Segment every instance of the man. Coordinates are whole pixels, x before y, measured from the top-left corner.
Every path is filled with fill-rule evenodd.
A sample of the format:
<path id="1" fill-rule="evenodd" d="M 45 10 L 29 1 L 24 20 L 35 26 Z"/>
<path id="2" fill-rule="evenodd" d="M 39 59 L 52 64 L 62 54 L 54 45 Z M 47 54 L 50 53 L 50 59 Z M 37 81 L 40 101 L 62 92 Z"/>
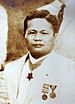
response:
<path id="1" fill-rule="evenodd" d="M 47 10 L 40 10 L 42 11 L 36 10 L 29 13 L 29 14 L 24 21 L 24 37 L 26 41 L 28 50 L 28 54 L 19 59 L 7 65 L 5 69 L 5 74 L 7 81 L 8 91 L 10 102 L 10 104 L 74 104 L 75 100 L 74 95 L 75 97 L 74 89 L 75 91 L 75 80 L 74 82 L 75 73 L 74 68 L 75 70 L 74 64 L 75 63 L 68 59 L 58 54 L 54 53 L 53 49 L 54 47 L 54 41 L 56 37 L 63 19 L 63 17 L 64 5 L 62 5 L 58 13 L 58 15 L 54 15 L 50 14 Z"/>

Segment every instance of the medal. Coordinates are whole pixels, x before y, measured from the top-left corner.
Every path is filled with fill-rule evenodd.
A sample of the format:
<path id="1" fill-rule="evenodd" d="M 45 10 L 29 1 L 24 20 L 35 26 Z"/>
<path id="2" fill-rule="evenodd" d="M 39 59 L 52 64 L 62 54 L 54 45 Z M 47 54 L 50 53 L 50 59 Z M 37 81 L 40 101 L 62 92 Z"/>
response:
<path id="1" fill-rule="evenodd" d="M 44 93 L 42 96 L 42 97 L 43 100 L 47 100 L 48 98 L 49 88 L 49 86 L 51 90 L 50 94 L 50 98 L 54 99 L 56 97 L 56 93 L 54 92 L 57 86 L 58 85 L 54 85 L 50 84 L 52 85 L 48 84 L 44 83 L 46 84 L 43 84 L 42 93 Z"/>
<path id="2" fill-rule="evenodd" d="M 32 73 L 28 73 L 27 79 L 28 77 L 29 81 L 33 78 L 33 74 Z"/>
<path id="3" fill-rule="evenodd" d="M 45 100 L 49 97 L 45 94 L 43 94 L 42 97 L 43 100 Z"/>
<path id="4" fill-rule="evenodd" d="M 50 97 L 53 98 L 57 97 L 56 96 L 56 95 L 53 91 L 51 94 L 50 92 Z"/>
<path id="5" fill-rule="evenodd" d="M 57 85 L 50 85 L 51 90 L 52 92 L 50 94 L 50 98 L 55 98 L 56 97 L 56 93 L 53 91 L 56 89 Z"/>
<path id="6" fill-rule="evenodd" d="M 49 84 L 43 84 L 42 93 L 44 93 L 42 96 L 43 101 L 44 100 L 47 100 L 48 97 L 47 93 L 48 95 L 49 88 Z"/>

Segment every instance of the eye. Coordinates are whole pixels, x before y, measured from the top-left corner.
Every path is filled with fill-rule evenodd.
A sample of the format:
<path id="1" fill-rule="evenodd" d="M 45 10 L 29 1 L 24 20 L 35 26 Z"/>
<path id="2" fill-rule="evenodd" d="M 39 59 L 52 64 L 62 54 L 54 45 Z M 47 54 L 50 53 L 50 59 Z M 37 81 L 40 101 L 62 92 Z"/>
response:
<path id="1" fill-rule="evenodd" d="M 42 32 L 42 34 L 49 34 L 46 32 Z"/>
<path id="2" fill-rule="evenodd" d="M 38 32 L 35 31 L 28 31 L 28 35 L 34 35 Z"/>
<path id="3" fill-rule="evenodd" d="M 35 34 L 35 32 L 30 32 L 27 34 Z"/>
<path id="4" fill-rule="evenodd" d="M 42 31 L 39 33 L 46 35 L 50 34 L 46 31 Z"/>

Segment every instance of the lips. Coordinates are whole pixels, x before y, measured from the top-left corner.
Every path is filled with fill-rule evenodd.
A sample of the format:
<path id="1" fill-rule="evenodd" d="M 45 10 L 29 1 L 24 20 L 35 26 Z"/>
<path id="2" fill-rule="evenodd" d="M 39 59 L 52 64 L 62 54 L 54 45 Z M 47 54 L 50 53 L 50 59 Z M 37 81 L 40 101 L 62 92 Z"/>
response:
<path id="1" fill-rule="evenodd" d="M 39 48 L 45 45 L 43 44 L 33 44 L 33 46 Z"/>

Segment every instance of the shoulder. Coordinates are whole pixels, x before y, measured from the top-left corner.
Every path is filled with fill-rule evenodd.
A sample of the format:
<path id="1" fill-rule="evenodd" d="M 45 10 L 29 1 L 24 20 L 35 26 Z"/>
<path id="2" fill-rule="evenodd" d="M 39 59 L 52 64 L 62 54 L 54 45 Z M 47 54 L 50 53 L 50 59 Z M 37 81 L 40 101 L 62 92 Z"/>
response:
<path id="1" fill-rule="evenodd" d="M 59 65 L 75 65 L 75 62 L 68 58 L 67 58 L 64 56 L 55 52 L 53 52 L 50 54 L 49 55 L 47 59 L 48 63 L 51 63 Z"/>
<path id="2" fill-rule="evenodd" d="M 13 71 L 17 71 L 19 68 L 20 70 L 20 68 L 23 64 L 25 61 L 27 54 L 22 57 L 14 61 L 8 63 L 5 67 L 5 68 L 4 72 L 7 73 L 12 73 Z"/>
<path id="3" fill-rule="evenodd" d="M 70 63 L 74 63 L 72 60 L 64 56 L 63 55 L 58 53 L 53 53 L 56 55 L 54 55 L 57 60 L 61 62 L 64 62 L 62 61 Z"/>
<path id="4" fill-rule="evenodd" d="M 17 65 L 15 64 L 20 63 L 25 60 L 26 56 L 26 55 L 23 56 L 11 62 L 10 62 L 5 66 L 8 67 L 6 66 Z"/>
<path id="5" fill-rule="evenodd" d="M 71 60 L 65 57 L 60 54 L 53 52 L 52 54 L 48 56 L 44 63 L 44 67 L 47 68 L 48 73 L 52 73 L 50 72 L 54 73 L 54 72 L 58 74 L 56 75 L 64 75 L 66 78 L 66 74 L 67 76 L 71 76 L 71 78 L 74 78 L 75 76 L 75 62 L 74 62 Z M 55 72 L 55 70 L 56 70 L 56 71 Z"/>

